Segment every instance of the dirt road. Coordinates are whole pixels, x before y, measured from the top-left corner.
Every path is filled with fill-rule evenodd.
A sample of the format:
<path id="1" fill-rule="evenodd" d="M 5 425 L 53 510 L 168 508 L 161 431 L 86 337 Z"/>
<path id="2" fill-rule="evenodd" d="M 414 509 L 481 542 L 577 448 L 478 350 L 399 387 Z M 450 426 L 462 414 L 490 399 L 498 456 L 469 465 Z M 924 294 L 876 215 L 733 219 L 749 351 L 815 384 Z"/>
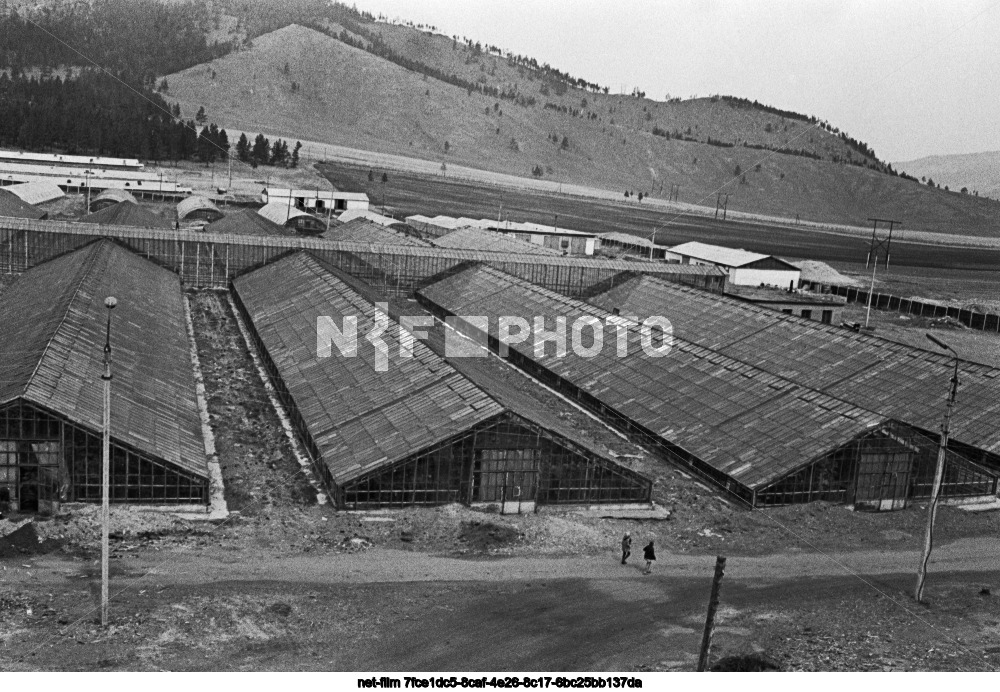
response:
<path id="1" fill-rule="evenodd" d="M 582 557 L 521 557 L 471 560 L 383 548 L 351 553 L 274 555 L 210 547 L 136 550 L 115 560 L 112 580 L 113 626 L 107 634 L 96 628 L 97 563 L 60 554 L 4 560 L 0 593 L 0 665 L 6 669 L 247 669 L 547 671 L 576 670 L 690 670 L 696 654 L 713 557 L 661 554 L 651 577 L 640 574 L 638 563 L 622 567 L 615 553 Z M 927 594 L 930 606 L 916 606 L 909 597 L 917 555 L 913 551 L 839 553 L 829 556 L 797 551 L 729 559 L 714 660 L 733 655 L 762 655 L 789 669 L 988 669 L 1000 664 L 994 638 L 1000 631 L 1000 602 L 982 591 L 999 592 L 998 539 L 962 539 L 936 548 Z"/>

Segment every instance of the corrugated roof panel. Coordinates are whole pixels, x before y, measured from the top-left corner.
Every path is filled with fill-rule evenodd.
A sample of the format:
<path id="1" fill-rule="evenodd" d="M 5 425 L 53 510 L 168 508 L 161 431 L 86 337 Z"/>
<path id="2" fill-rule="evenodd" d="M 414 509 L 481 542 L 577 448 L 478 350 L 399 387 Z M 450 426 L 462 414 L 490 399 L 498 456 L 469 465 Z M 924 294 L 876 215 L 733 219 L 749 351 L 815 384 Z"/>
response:
<path id="1" fill-rule="evenodd" d="M 591 300 L 594 305 L 635 313 L 640 317 L 662 313 L 672 320 L 675 336 L 718 351 L 739 361 L 870 411 L 933 432 L 939 428 L 952 369 L 952 359 L 945 353 L 916 348 L 805 319 L 796 318 L 717 294 L 712 294 L 649 277 L 637 277 Z M 1000 425 L 996 423 L 1000 409 L 1000 369 L 964 360 L 960 365 L 961 386 L 958 399 L 963 414 L 953 417 L 951 436 L 956 440 L 993 452 L 1000 450 Z"/>

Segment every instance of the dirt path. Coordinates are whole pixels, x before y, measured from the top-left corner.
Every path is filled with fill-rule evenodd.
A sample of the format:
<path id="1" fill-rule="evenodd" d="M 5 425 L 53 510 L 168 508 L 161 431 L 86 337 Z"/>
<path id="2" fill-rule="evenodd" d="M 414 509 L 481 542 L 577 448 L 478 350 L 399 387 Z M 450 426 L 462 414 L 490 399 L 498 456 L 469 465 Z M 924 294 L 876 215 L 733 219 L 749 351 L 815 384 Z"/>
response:
<path id="1" fill-rule="evenodd" d="M 203 548 L 142 549 L 112 561 L 112 626 L 106 633 L 95 626 L 99 568 L 95 562 L 57 554 L 0 561 L 0 667 L 9 670 L 307 670 L 608 671 L 691 670 L 695 662 L 713 557 L 661 554 L 652 576 L 641 576 L 637 563 L 622 568 L 614 553 L 584 557 L 525 557 L 471 561 L 377 547 L 363 552 L 272 556 L 211 546 Z M 916 555 L 910 551 L 837 553 L 836 560 L 864 573 L 865 584 L 825 556 L 796 552 L 729 560 L 712 660 L 751 655 L 764 657 L 789 670 L 994 670 L 1000 663 L 1000 599 L 983 596 L 984 586 L 998 592 L 997 538 L 954 541 L 937 549 L 928 586 L 929 607 L 916 606 L 908 597 Z"/>
<path id="2" fill-rule="evenodd" d="M 567 557 L 519 557 L 488 559 L 463 559 L 393 549 L 375 548 L 363 552 L 272 556 L 265 553 L 250 555 L 233 551 L 205 550 L 146 551 L 116 561 L 121 570 L 117 588 L 141 588 L 139 581 L 176 584 L 195 584 L 219 581 L 268 581 L 322 584 L 356 584 L 449 581 L 497 582 L 548 579 L 643 579 L 636 556 L 623 568 L 612 551 L 605 556 Z M 865 577 L 914 571 L 919 555 L 914 551 L 870 551 L 821 554 L 794 550 L 784 553 L 753 557 L 732 557 L 728 559 L 727 578 L 772 583 L 802 578 L 837 577 L 858 574 Z M 930 565 L 930 572 L 1000 572 L 1000 538 L 961 539 L 935 548 Z M 11 584 L 65 579 L 67 575 L 84 573 L 88 565 L 51 555 L 4 563 L 4 580 Z M 656 577 L 697 577 L 713 573 L 714 557 L 702 555 L 672 555 L 661 552 L 654 567 Z"/>

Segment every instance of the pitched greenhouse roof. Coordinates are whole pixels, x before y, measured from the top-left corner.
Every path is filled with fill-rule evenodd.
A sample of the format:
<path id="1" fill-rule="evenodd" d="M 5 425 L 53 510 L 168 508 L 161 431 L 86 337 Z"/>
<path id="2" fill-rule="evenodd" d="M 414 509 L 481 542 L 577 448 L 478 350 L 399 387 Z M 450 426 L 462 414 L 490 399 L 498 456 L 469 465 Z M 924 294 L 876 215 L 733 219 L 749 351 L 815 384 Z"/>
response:
<path id="1" fill-rule="evenodd" d="M 628 328 L 628 356 L 617 357 L 615 329 L 606 329 L 605 344 L 612 344 L 593 357 L 582 357 L 569 348 L 561 357 L 550 350 L 537 357 L 530 342 L 512 345 L 513 349 L 669 443 L 679 447 L 748 488 L 763 487 L 861 435 L 884 421 L 880 416 L 823 393 L 717 353 L 675 335 L 673 348 L 667 357 L 652 358 L 643 353 L 637 328 Z M 547 290 L 482 265 L 446 278 L 420 291 L 421 298 L 449 314 L 489 316 L 490 334 L 495 337 L 498 316 L 521 316 L 531 322 L 534 316 L 547 316 L 550 329 L 556 316 L 566 316 L 571 324 L 577 317 L 587 316 L 606 322 L 613 313 Z"/>
<path id="2" fill-rule="evenodd" d="M 0 217 L 9 217 L 31 219 L 35 220 L 42 219 L 47 216 L 46 212 L 23 201 L 16 195 L 0 187 Z"/>
<path id="3" fill-rule="evenodd" d="M 562 256 L 562 252 L 543 246 L 508 237 L 498 232 L 482 230 L 472 227 L 457 229 L 437 238 L 432 239 L 431 243 L 438 247 L 522 254 L 534 254 Z"/>
<path id="4" fill-rule="evenodd" d="M 363 337 L 375 326 L 377 309 L 309 254 L 297 253 L 233 281 L 234 290 L 258 336 L 270 356 L 335 483 L 344 484 L 450 438 L 504 412 L 502 407 L 418 341 L 414 345 L 413 358 L 400 358 L 400 326 L 390 319 L 383 338 L 388 347 L 386 371 L 375 369 L 380 352 Z M 342 357 L 334 345 L 331 357 L 317 357 L 317 319 L 328 316 L 342 329 L 345 316 L 357 316 L 357 357 Z"/>
<path id="5" fill-rule="evenodd" d="M 943 401 L 952 372 L 952 360 L 947 353 L 921 349 L 784 314 L 720 295 L 685 288 L 650 277 L 636 277 L 590 301 L 606 309 L 616 308 L 639 316 L 664 313 L 671 319 L 676 336 L 752 366 L 890 418 L 930 431 L 938 431 L 943 411 Z M 1000 453 L 1000 368 L 966 361 L 960 363 L 960 386 L 955 416 L 951 424 L 951 438 L 993 453 Z"/>
<path id="6" fill-rule="evenodd" d="M 249 236 L 266 237 L 283 236 L 287 237 L 296 235 L 293 231 L 267 219 L 254 210 L 243 208 L 205 226 L 204 233 L 234 234 Z"/>
<path id="7" fill-rule="evenodd" d="M 152 212 L 135 203 L 127 201 L 122 201 L 103 208 L 98 211 L 85 215 L 75 221 L 82 223 L 91 223 L 107 225 L 137 227 L 160 229 L 174 229 L 174 223 L 168 219 Z"/>
<path id="8" fill-rule="evenodd" d="M 102 365 L 107 313 L 103 299 L 114 295 L 119 301 L 112 315 L 112 437 L 144 453 L 202 477 L 207 476 L 207 465 L 196 398 L 183 298 L 178 277 L 108 240 L 103 240 L 44 263 L 22 274 L 5 293 L 0 305 L 0 319 L 5 326 L 0 335 L 0 404 L 21 398 L 56 413 L 94 432 L 101 431 L 103 418 Z"/>
<path id="9" fill-rule="evenodd" d="M 365 218 L 357 218 L 330 229 L 322 235 L 324 239 L 341 242 L 362 243 L 368 243 L 378 245 L 396 245 L 418 247 L 429 247 L 427 243 L 423 241 L 392 230 Z"/>

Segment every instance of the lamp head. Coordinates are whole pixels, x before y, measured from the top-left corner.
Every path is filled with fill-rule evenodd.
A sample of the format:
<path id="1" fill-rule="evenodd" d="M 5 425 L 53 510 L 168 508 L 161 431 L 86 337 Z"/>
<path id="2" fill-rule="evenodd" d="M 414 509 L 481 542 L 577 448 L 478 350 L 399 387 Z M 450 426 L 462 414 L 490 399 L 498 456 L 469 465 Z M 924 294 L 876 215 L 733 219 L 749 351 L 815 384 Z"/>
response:
<path id="1" fill-rule="evenodd" d="M 949 346 L 929 333 L 925 333 L 926 338 L 940 348 L 944 350 L 952 350 Z"/>
<path id="2" fill-rule="evenodd" d="M 114 296 L 110 296 L 105 299 L 104 304 L 107 309 L 110 310 L 114 309 L 117 305 L 117 300 Z"/>

